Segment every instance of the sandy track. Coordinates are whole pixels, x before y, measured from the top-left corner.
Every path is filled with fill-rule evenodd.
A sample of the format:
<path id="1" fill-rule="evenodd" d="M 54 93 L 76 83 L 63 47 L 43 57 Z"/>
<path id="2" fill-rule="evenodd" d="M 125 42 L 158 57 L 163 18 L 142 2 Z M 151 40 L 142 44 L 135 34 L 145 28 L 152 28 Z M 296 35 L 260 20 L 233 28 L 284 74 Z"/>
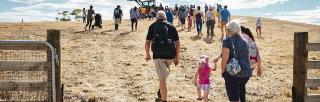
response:
<path id="1" fill-rule="evenodd" d="M 129 21 L 125 20 L 121 26 L 120 31 L 116 32 L 111 30 L 113 26 L 111 21 L 104 21 L 104 28 L 90 31 L 83 31 L 84 24 L 77 22 L 50 22 L 28 23 L 21 24 L 19 23 L 0 23 L 0 40 L 12 40 L 16 39 L 23 40 L 45 40 L 46 29 L 60 29 L 62 33 L 62 80 L 65 85 L 65 101 L 70 102 L 75 102 L 84 101 L 93 96 L 98 96 L 102 102 L 129 102 L 144 101 L 149 102 L 154 100 L 158 86 L 156 74 L 152 62 L 144 62 L 144 45 L 146 30 L 153 21 L 140 21 L 136 32 L 131 32 Z M 291 94 L 293 54 L 293 32 L 298 31 L 306 31 L 310 33 L 309 37 L 311 42 L 320 42 L 320 26 L 266 19 L 262 19 L 263 23 L 263 33 L 264 39 L 258 39 L 257 42 L 263 57 L 263 77 L 252 77 L 247 85 L 247 97 L 250 102 L 268 101 L 277 102 L 291 101 Z M 201 39 L 194 39 L 195 34 L 195 28 L 191 32 L 179 31 L 181 46 L 181 57 L 180 65 L 176 66 L 171 65 L 171 73 L 168 80 L 169 96 L 169 100 L 175 102 L 195 102 L 196 94 L 195 86 L 191 83 L 194 74 L 196 61 L 201 54 L 205 54 L 209 55 L 211 59 L 220 53 L 221 44 L 218 40 L 221 34 L 219 29 L 215 29 L 216 35 L 213 40 Z M 222 102 L 227 101 L 223 78 L 220 75 L 220 70 L 212 73 L 211 79 L 213 84 L 211 93 L 209 97 L 211 101 Z M 240 17 L 246 21 L 244 25 L 254 30 L 254 18 L 248 17 Z M 308 53 L 311 60 L 320 60 L 320 56 L 319 52 Z M 320 77 L 320 73 L 316 71 L 311 71 L 308 76 L 311 77 Z M 311 90 L 315 93 L 320 93 L 320 90 Z M 206 28 L 202 31 L 205 35 Z"/>

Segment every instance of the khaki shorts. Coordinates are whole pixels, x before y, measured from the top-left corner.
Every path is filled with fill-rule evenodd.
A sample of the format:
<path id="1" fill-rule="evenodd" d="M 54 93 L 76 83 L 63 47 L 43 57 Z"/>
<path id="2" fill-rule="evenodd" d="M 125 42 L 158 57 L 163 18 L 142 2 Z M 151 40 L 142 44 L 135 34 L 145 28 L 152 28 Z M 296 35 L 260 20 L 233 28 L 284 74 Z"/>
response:
<path id="1" fill-rule="evenodd" d="M 155 65 L 156 70 L 159 80 L 166 80 L 170 72 L 170 65 L 172 62 L 172 60 L 170 59 L 155 59 L 153 60 Z"/>

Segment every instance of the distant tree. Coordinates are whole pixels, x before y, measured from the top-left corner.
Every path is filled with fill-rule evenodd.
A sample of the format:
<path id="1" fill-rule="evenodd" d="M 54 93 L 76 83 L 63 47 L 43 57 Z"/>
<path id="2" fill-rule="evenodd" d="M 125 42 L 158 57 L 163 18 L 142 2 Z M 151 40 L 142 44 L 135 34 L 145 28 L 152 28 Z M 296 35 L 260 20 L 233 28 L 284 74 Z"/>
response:
<path id="1" fill-rule="evenodd" d="M 81 9 L 75 9 L 72 11 L 73 12 L 69 14 L 74 16 L 76 21 L 80 21 L 82 17 L 81 13 Z"/>
<path id="2" fill-rule="evenodd" d="M 70 16 L 70 15 L 69 11 L 65 10 L 63 12 L 62 10 L 62 15 L 63 17 L 59 20 L 62 21 L 71 21 Z"/>
<path id="3" fill-rule="evenodd" d="M 71 18 L 71 17 L 75 17 L 73 18 L 72 19 L 74 19 L 77 21 L 80 21 L 82 19 L 82 15 L 81 14 L 82 10 L 80 9 L 69 9 L 59 8 L 57 11 L 57 18 L 56 16 L 57 21 L 71 21 Z"/>

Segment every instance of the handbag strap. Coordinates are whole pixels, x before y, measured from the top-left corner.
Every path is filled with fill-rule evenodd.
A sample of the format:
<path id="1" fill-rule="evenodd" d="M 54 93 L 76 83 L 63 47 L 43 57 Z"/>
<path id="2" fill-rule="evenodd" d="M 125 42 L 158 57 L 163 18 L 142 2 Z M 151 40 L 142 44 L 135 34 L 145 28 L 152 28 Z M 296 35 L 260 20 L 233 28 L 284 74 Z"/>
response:
<path id="1" fill-rule="evenodd" d="M 235 49 L 234 44 L 232 38 L 231 41 L 233 49 L 233 53 L 236 59 L 236 57 L 237 57 L 235 53 Z"/>

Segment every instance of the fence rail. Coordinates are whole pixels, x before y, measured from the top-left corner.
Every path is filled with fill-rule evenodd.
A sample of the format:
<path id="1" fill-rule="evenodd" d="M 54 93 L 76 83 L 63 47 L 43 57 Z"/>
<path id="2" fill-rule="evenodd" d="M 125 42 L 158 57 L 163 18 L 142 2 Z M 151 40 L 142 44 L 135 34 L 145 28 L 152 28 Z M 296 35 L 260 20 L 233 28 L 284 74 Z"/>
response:
<path id="1" fill-rule="evenodd" d="M 9 41 L 2 41 L 4 42 L 0 42 L 0 49 L 3 50 L 46 50 L 47 46 L 43 44 L 39 43 L 25 43 L 29 41 L 21 41 L 21 43 L 16 43 Z"/>
<path id="2" fill-rule="evenodd" d="M 48 66 L 48 63 L 45 61 L 0 61 L 0 71 L 45 71 L 49 69 L 45 66 Z"/>
<path id="3" fill-rule="evenodd" d="M 0 101 L 9 101 L 16 102 L 20 101 L 33 102 L 63 102 L 63 97 L 61 88 L 60 69 L 60 30 L 48 30 L 48 36 L 47 41 L 0 41 Z"/>
<path id="4" fill-rule="evenodd" d="M 2 82 L 4 81 L 0 82 L 0 86 L 3 86 L 1 87 L 0 87 L 0 91 L 50 91 L 48 90 L 49 84 L 48 82 Z"/>
<path id="5" fill-rule="evenodd" d="M 305 87 L 320 87 L 320 79 L 306 79 L 306 83 Z"/>
<path id="6" fill-rule="evenodd" d="M 306 68 L 309 69 L 320 69 L 320 61 L 310 61 L 306 62 Z M 319 47 L 320 47 L 320 46 L 319 45 Z"/>
<path id="7" fill-rule="evenodd" d="M 320 94 L 316 94 L 310 95 L 307 94 L 307 88 L 312 87 L 320 87 L 320 79 L 307 79 L 307 73 L 308 69 L 320 69 L 320 61 L 308 61 L 308 51 L 320 51 L 320 43 L 308 43 L 308 32 L 295 32 L 294 35 L 294 57 L 293 76 L 292 96 L 292 101 L 295 102 L 320 102 Z"/>
<path id="8" fill-rule="evenodd" d="M 304 101 L 309 102 L 320 102 L 320 95 L 307 95 L 309 96 L 305 96 L 305 98 L 306 100 Z"/>
<path id="9" fill-rule="evenodd" d="M 309 43 L 306 45 L 307 51 L 320 51 L 320 46 L 319 48 L 320 44 L 320 43 Z"/>

